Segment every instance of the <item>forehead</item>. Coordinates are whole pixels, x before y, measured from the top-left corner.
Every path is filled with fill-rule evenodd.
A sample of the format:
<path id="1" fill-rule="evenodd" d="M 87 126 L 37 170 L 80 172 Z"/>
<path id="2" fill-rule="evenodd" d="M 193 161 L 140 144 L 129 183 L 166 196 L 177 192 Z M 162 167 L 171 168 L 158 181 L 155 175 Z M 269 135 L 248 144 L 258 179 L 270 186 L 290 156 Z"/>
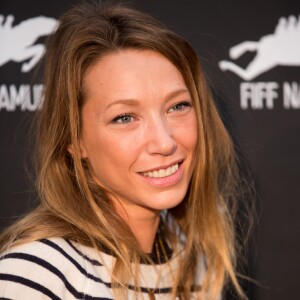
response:
<path id="1" fill-rule="evenodd" d="M 83 78 L 83 86 L 85 98 L 89 98 L 93 94 L 107 94 L 107 92 L 114 97 L 120 97 L 129 96 L 133 93 L 144 93 L 151 89 L 153 90 L 158 89 L 161 93 L 168 92 L 168 90 L 186 86 L 184 80 L 180 72 L 166 57 L 156 51 L 147 50 L 125 49 L 117 52 L 111 53 L 104 56 L 89 67 Z"/>

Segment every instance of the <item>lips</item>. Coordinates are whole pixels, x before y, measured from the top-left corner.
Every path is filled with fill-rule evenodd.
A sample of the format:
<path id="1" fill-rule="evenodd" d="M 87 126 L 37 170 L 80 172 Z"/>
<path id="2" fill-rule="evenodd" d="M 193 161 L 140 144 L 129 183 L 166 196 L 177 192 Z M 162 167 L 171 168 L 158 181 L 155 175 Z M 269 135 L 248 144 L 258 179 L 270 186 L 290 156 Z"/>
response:
<path id="1" fill-rule="evenodd" d="M 175 173 L 178 169 L 178 163 L 175 164 L 167 168 L 164 168 L 152 171 L 145 172 L 141 173 L 146 177 L 157 178 L 161 178 L 169 176 Z"/>
<path id="2" fill-rule="evenodd" d="M 160 166 L 156 168 L 150 169 L 146 171 L 143 171 L 139 173 L 142 179 L 148 184 L 157 188 L 167 188 L 175 185 L 180 182 L 184 174 L 183 160 L 178 160 L 168 165 Z"/>

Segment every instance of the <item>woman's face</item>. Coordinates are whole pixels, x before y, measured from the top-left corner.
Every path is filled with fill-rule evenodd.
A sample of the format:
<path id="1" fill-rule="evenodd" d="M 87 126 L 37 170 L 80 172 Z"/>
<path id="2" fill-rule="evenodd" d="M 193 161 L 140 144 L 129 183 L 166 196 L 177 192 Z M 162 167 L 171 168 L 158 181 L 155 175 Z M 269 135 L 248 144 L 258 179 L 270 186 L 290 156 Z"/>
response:
<path id="1" fill-rule="evenodd" d="M 181 74 L 173 64 L 163 56 L 153 51 L 128 49 L 105 56 L 89 68 L 84 78 L 85 103 L 82 110 L 82 124 L 81 156 L 89 161 L 93 175 L 98 184 L 106 189 L 118 210 L 139 216 L 156 213 L 161 210 L 177 206 L 183 199 L 187 190 L 193 170 L 193 164 L 195 148 L 197 141 L 197 131 L 196 116 L 191 97 Z"/>

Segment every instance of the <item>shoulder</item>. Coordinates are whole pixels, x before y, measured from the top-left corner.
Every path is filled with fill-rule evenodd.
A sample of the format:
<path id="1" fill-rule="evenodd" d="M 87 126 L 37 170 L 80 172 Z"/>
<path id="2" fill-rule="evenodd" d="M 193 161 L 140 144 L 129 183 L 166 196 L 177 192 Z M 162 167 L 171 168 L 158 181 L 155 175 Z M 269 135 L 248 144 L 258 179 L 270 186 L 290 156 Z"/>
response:
<path id="1" fill-rule="evenodd" d="M 9 251 L 1 255 L 0 260 L 0 298 L 4 297 L 12 299 L 75 299 L 73 298 L 83 299 L 86 294 L 91 295 L 91 300 L 95 289 L 95 285 L 98 285 L 98 290 L 109 296 L 109 289 L 110 285 L 108 273 L 103 265 L 103 256 L 100 257 L 98 251 L 81 245 L 62 238 L 50 238 L 28 243 L 15 247 Z"/>

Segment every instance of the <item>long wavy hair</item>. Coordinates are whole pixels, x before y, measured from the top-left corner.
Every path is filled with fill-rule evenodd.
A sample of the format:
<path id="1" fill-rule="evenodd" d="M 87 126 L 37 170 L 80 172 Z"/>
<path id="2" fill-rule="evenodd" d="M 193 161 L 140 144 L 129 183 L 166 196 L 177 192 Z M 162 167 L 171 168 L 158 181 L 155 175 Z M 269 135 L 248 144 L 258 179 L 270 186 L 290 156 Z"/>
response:
<path id="1" fill-rule="evenodd" d="M 205 258 L 206 268 L 200 299 L 216 299 L 229 280 L 235 287 L 240 296 L 245 297 L 237 279 L 235 268 L 236 264 L 235 236 L 232 214 L 236 203 L 237 171 L 232 142 L 219 116 L 196 54 L 190 45 L 182 38 L 148 15 L 123 5 L 84 2 L 72 8 L 61 17 L 59 26 L 48 42 L 45 64 L 44 82 L 45 87 L 43 108 L 40 113 L 37 126 L 37 147 L 36 151 L 37 169 L 36 185 L 40 200 L 39 206 L 32 212 L 7 229 L 0 238 L 1 252 L 14 246 L 47 237 L 64 237 L 98 249 L 104 246 L 112 251 L 116 257 L 116 262 L 111 273 L 113 283 L 124 286 L 115 290 L 116 299 L 126 299 L 126 281 L 131 280 L 138 283 L 138 267 L 133 270 L 131 263 L 138 264 L 143 255 L 133 234 L 115 210 L 105 190 L 97 186 L 90 174 L 88 165 L 80 156 L 81 122 L 81 109 L 85 100 L 82 85 L 85 74 L 90 66 L 105 55 L 126 49 L 152 50 L 161 54 L 174 64 L 181 73 L 192 96 L 197 117 L 198 139 L 195 161 L 195 167 L 187 193 L 180 205 L 167 211 L 164 217 L 167 238 L 175 249 L 180 240 L 185 246 L 173 287 L 173 299 L 180 289 L 180 299 L 190 300 L 190 290 L 195 283 L 196 269 L 201 252 Z M 72 155 L 68 150 L 72 144 Z"/>

